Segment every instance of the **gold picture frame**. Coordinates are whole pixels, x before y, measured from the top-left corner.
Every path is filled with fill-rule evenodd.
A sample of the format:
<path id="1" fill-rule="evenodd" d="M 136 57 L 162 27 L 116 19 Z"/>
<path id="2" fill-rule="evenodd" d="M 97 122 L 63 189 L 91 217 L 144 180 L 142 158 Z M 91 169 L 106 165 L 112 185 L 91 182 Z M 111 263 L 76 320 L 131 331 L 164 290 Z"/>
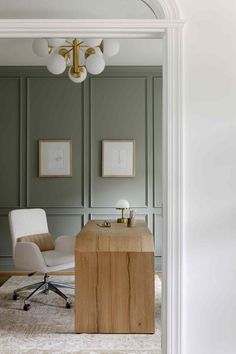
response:
<path id="1" fill-rule="evenodd" d="M 72 140 L 38 140 L 39 164 L 39 177 L 72 177 Z"/>
<path id="2" fill-rule="evenodd" d="M 121 177 L 125 178 L 130 177 L 135 177 L 135 153 L 136 145 L 135 140 L 132 139 L 128 140 L 102 140 L 102 177 Z"/>

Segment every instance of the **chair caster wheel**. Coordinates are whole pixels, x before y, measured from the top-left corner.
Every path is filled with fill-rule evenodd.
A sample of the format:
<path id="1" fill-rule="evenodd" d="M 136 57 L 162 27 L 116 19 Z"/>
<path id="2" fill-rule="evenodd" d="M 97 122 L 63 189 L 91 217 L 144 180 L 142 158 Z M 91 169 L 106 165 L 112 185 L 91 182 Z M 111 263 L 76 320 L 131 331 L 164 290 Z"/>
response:
<path id="1" fill-rule="evenodd" d="M 70 304 L 72 303 L 67 302 L 66 304 L 66 308 L 69 309 L 70 309 L 72 305 Z"/>
<path id="2" fill-rule="evenodd" d="M 23 309 L 24 311 L 28 311 L 30 309 L 31 305 L 29 304 L 24 304 Z"/>
<path id="3" fill-rule="evenodd" d="M 13 300 L 18 300 L 19 299 L 19 295 L 14 293 L 13 296 Z"/>

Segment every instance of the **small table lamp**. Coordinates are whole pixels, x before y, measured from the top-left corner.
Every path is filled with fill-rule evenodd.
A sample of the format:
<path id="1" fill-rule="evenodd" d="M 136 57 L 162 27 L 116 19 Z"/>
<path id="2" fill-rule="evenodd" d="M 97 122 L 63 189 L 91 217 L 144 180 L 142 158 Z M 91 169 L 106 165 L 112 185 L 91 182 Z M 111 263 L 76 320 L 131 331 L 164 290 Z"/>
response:
<path id="1" fill-rule="evenodd" d="M 117 221 L 119 223 L 123 223 L 127 222 L 127 218 L 124 218 L 124 210 L 125 210 L 129 209 L 130 205 L 129 207 L 129 202 L 127 200 L 121 199 L 123 200 L 119 200 L 116 204 L 116 209 L 118 209 L 122 211 L 122 213 L 121 218 L 118 218 Z"/>

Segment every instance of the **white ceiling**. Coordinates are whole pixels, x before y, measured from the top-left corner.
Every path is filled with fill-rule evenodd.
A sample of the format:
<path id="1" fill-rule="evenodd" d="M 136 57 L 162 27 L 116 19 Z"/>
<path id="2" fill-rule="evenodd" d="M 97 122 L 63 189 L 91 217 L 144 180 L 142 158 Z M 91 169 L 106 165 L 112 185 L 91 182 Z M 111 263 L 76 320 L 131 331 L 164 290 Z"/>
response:
<path id="1" fill-rule="evenodd" d="M 0 0 L 0 18 L 155 18 L 149 7 L 141 0 Z M 119 54 L 106 60 L 107 65 L 162 65 L 162 39 L 120 39 L 121 46 Z M 0 39 L 0 65 L 44 65 L 46 61 L 42 58 L 37 57 L 32 50 L 32 39 Z"/>

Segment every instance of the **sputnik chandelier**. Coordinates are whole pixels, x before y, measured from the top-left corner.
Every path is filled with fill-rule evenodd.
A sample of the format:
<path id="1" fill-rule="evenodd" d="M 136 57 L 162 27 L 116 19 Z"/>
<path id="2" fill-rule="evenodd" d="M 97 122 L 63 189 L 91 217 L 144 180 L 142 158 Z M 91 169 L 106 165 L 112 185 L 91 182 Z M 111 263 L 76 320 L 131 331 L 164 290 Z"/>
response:
<path id="1" fill-rule="evenodd" d="M 52 74 L 58 75 L 63 73 L 68 66 L 68 75 L 71 80 L 76 83 L 81 83 L 87 78 L 87 72 L 95 75 L 99 74 L 105 69 L 105 62 L 104 57 L 116 55 L 119 51 L 120 46 L 118 41 L 114 39 L 89 39 L 81 40 L 76 38 L 72 40 L 68 40 L 60 38 L 54 38 L 48 39 L 38 38 L 33 41 L 32 48 L 35 54 L 41 57 L 48 57 L 47 68 Z"/>

